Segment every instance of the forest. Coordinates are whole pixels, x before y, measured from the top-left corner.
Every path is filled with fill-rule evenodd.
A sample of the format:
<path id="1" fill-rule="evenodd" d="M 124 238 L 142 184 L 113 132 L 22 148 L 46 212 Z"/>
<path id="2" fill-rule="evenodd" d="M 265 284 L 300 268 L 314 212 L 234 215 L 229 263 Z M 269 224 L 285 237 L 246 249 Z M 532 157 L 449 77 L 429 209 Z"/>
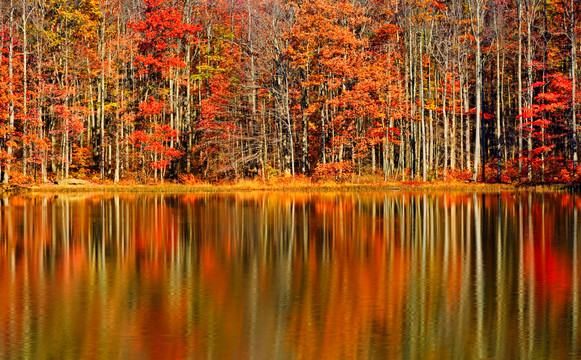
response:
<path id="1" fill-rule="evenodd" d="M 351 180 L 370 176 L 383 181 L 462 180 L 513 183 L 556 183 L 580 181 L 577 119 L 579 110 L 578 55 L 581 2 L 568 0 L 98 0 L 3 0 L 0 5 L 0 174 L 2 183 L 45 183 L 58 179 L 77 178 L 100 182 L 151 183 L 169 181 L 186 183 L 285 178 Z"/>

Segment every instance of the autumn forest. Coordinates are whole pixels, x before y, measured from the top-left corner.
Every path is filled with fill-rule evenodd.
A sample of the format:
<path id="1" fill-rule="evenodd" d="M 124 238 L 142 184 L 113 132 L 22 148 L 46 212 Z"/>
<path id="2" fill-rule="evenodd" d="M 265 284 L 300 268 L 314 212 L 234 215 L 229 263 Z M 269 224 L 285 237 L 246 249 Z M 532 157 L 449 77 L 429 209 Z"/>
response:
<path id="1" fill-rule="evenodd" d="M 368 175 L 384 180 L 421 181 L 457 179 L 493 182 L 530 183 L 572 182 L 579 179 L 577 120 L 579 109 L 578 48 L 581 26 L 581 3 L 573 0 L 188 0 L 2 0 L 0 10 L 0 178 L 5 183 L 47 182 L 65 178 L 80 178 L 94 181 L 147 183 L 169 181 L 189 183 L 250 178 L 265 179 L 281 177 L 346 180 Z"/>

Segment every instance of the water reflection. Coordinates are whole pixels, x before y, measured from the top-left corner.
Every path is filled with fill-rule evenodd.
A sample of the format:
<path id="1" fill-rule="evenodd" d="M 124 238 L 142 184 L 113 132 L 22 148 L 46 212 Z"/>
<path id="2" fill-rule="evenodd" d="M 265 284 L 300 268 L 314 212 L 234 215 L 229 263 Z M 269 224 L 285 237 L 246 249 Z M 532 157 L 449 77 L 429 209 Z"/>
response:
<path id="1" fill-rule="evenodd" d="M 110 194 L 13 196 L 0 201 L 0 358 L 76 359 L 81 358 L 245 358 L 264 359 L 329 358 L 458 358 L 576 358 L 579 354 L 579 251 L 577 242 L 579 197 L 571 194 L 537 193 L 473 194 L 395 193 L 373 194 L 291 194 L 271 193 L 160 195 Z"/>

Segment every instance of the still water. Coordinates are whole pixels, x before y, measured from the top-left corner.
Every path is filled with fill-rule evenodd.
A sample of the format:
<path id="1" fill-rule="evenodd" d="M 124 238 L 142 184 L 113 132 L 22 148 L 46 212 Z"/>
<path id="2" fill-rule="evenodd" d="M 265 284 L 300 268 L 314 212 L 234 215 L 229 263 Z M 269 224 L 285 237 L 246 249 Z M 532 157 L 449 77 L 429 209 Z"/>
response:
<path id="1" fill-rule="evenodd" d="M 497 194 L 413 193 L 405 192 L 345 194 L 260 193 L 153 195 L 119 194 L 25 195 L 0 198 L 0 359 L 399 359 L 563 359 L 580 357 L 579 225 L 581 197 L 565 193 L 505 193 Z"/>

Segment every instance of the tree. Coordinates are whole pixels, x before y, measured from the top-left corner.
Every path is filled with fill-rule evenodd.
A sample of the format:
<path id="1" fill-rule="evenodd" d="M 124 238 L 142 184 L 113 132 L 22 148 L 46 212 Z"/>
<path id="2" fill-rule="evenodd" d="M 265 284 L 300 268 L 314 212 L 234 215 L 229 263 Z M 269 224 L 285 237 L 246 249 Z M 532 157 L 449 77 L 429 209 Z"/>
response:
<path id="1" fill-rule="evenodd" d="M 471 0 L 469 3 L 469 7 L 471 19 L 472 32 L 476 46 L 475 55 L 475 66 L 476 78 L 475 99 L 476 103 L 475 106 L 476 110 L 474 158 L 474 164 L 472 177 L 473 181 L 476 181 L 480 164 L 481 155 L 482 137 L 482 83 L 483 71 L 482 46 L 485 15 L 485 0 Z"/>
<path id="2" fill-rule="evenodd" d="M 142 98 L 139 108 L 138 119 L 142 119 L 141 126 L 149 131 L 150 136 L 154 136 L 156 130 L 161 125 L 167 124 L 172 130 L 176 126 L 174 114 L 177 110 L 176 92 L 180 85 L 179 81 L 175 82 L 174 77 L 179 70 L 186 67 L 184 45 L 195 40 L 193 36 L 200 30 L 200 26 L 183 22 L 183 15 L 174 7 L 167 4 L 165 0 L 145 0 L 145 19 L 129 25 L 141 36 L 137 46 L 138 54 L 135 58 L 135 64 L 138 68 L 136 74 L 143 86 Z M 167 157 L 162 160 L 154 160 L 154 167 L 156 179 L 160 168 L 160 180 L 163 180 Z M 174 148 L 174 142 L 178 139 L 177 135 L 169 137 L 170 147 Z M 164 154 L 168 151 L 163 150 L 154 154 Z"/>

